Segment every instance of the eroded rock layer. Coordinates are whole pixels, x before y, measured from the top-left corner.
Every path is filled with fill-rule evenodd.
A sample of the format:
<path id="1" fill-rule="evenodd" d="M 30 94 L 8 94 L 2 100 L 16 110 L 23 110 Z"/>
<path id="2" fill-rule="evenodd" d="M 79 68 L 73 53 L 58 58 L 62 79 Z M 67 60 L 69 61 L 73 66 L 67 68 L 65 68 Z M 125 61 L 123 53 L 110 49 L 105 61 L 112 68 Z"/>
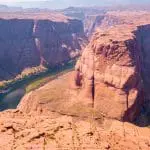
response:
<path id="1" fill-rule="evenodd" d="M 79 54 L 81 49 L 84 36 L 83 26 L 81 21 L 76 20 L 72 20 L 68 18 L 64 18 L 61 16 L 55 16 L 56 19 L 54 19 L 54 16 L 44 14 L 43 15 L 48 17 L 42 17 L 42 14 L 25 14 L 21 16 L 11 14 L 11 18 L 8 16 L 3 16 L 4 19 L 0 19 L 0 80 L 3 80 L 13 78 L 18 74 L 22 72 L 26 68 L 38 66 L 41 64 L 47 65 L 51 67 L 66 62 L 75 57 Z M 19 19 L 14 19 L 16 17 Z M 63 19 L 58 19 L 58 18 L 62 18 Z"/>
<path id="2" fill-rule="evenodd" d="M 140 20 L 138 25 L 125 23 L 124 25 L 117 25 L 110 28 L 107 28 L 103 31 L 97 30 L 91 39 L 91 41 L 84 50 L 76 66 L 75 72 L 71 72 L 63 75 L 24 96 L 16 110 L 10 110 L 0 113 L 0 149 L 7 150 L 21 150 L 38 149 L 53 150 L 64 149 L 69 150 L 73 149 L 90 150 L 96 149 L 101 150 L 121 150 L 138 150 L 136 149 L 146 150 L 150 150 L 150 129 L 146 127 L 142 128 L 136 126 L 125 121 L 134 121 L 137 116 L 138 116 L 145 101 L 149 101 L 149 46 L 150 40 L 149 35 L 150 29 L 150 25 Z M 50 48 L 60 44 L 64 40 L 61 40 L 56 44 L 51 38 L 50 34 L 59 24 L 49 21 L 42 22 L 38 20 L 39 21 L 33 22 L 33 32 L 35 37 L 35 44 L 38 49 L 40 61 L 39 63 L 54 63 L 49 60 L 49 53 L 45 45 L 50 44 Z M 52 22 L 52 27 L 45 31 L 46 26 L 50 26 Z M 70 38 L 64 42 L 70 43 Z M 51 34 L 56 38 L 58 34 Z M 60 28 L 59 32 L 62 32 L 65 37 L 64 33 Z M 74 43 L 70 45 L 74 47 Z M 44 37 L 46 33 L 47 38 Z M 62 45 L 65 47 L 66 43 Z M 61 39 L 61 33 L 59 37 Z M 117 121 L 120 120 L 124 122 Z M 79 32 L 78 28 L 77 33 Z"/>
<path id="3" fill-rule="evenodd" d="M 139 115 L 145 103 L 149 102 L 149 96 L 148 81 L 148 71 L 145 69 L 149 67 L 148 63 L 148 53 L 145 58 L 145 52 L 149 53 L 148 52 L 148 44 L 146 45 L 149 39 L 148 35 L 143 33 L 145 29 L 147 34 L 149 25 L 138 26 L 134 25 L 122 25 L 120 26 L 112 27 L 103 31 L 99 30 L 95 33 L 88 46 L 84 50 L 81 57 L 77 63 L 76 68 L 75 75 L 74 73 L 75 79 L 72 75 L 70 80 L 67 76 L 64 82 L 60 81 L 52 83 L 46 87 L 46 86 L 25 96 L 19 106 L 20 109 L 24 112 L 30 112 L 39 110 L 43 110 L 48 107 L 49 110 L 63 113 L 73 115 L 88 116 L 91 112 L 91 108 L 94 108 L 95 117 L 98 118 L 103 116 L 124 121 L 129 121 L 133 122 Z M 50 89 L 52 97 L 53 98 L 45 96 L 44 99 L 47 103 L 43 103 L 43 96 L 48 94 Z M 76 87 L 72 88 L 69 84 L 73 82 L 73 77 L 75 81 Z M 42 93 L 42 98 L 40 94 L 37 93 Z M 143 34 L 145 36 L 143 39 Z M 60 90 L 55 90 L 59 88 Z M 26 105 L 28 100 L 28 105 Z"/>
<path id="4" fill-rule="evenodd" d="M 150 32 L 149 25 L 144 25 L 140 27 L 125 25 L 113 27 L 103 32 L 99 31 L 96 32 L 91 41 L 84 51 L 81 58 L 76 66 L 77 73 L 82 76 L 81 85 L 86 97 L 90 97 L 92 104 L 96 110 L 102 112 L 106 116 L 111 118 L 115 118 L 120 120 L 124 120 L 133 121 L 138 115 L 141 107 L 145 99 L 144 94 L 148 81 L 148 66 L 149 68 L 148 61 L 149 57 L 148 46 L 149 38 L 148 33 Z M 146 84 L 142 84 L 144 80 Z M 145 54 L 145 58 L 143 58 Z"/>

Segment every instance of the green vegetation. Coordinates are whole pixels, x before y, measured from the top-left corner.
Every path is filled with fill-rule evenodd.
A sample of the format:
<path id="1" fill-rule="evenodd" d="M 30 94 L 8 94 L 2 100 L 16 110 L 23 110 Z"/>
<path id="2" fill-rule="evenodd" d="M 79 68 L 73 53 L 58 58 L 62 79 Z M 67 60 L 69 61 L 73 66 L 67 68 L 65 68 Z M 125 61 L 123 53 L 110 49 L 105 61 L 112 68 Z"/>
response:
<path id="1" fill-rule="evenodd" d="M 72 70 L 74 67 L 76 60 L 57 66 L 53 67 L 55 68 L 51 68 L 45 69 L 42 73 L 41 69 L 38 73 L 38 71 L 33 72 L 32 70 L 27 70 L 25 74 L 24 75 L 20 75 L 20 77 L 13 80 L 7 81 L 5 84 L 5 86 L 1 86 L 0 84 L 0 111 L 6 110 L 8 109 L 12 109 L 16 108 L 22 97 L 27 93 L 34 90 L 39 88 L 50 81 Z M 36 69 L 37 71 L 37 68 L 34 68 L 34 70 Z M 48 93 L 47 95 L 49 95 Z M 49 94 L 49 91 L 48 92 Z M 57 94 L 58 96 L 58 93 Z"/>
<path id="2" fill-rule="evenodd" d="M 23 76 L 22 78 L 17 80 L 13 80 L 5 84 L 0 86 L 0 91 L 7 91 L 5 92 L 0 94 L 0 98 L 1 100 L 4 96 L 17 89 L 23 87 L 25 88 L 26 92 L 27 93 L 38 88 L 42 86 L 49 81 L 54 79 L 63 74 L 71 70 L 74 66 L 76 61 L 74 60 L 75 61 L 71 61 L 62 65 L 56 66 L 53 68 L 48 68 L 46 71 L 34 74 L 28 75 Z"/>
<path id="3" fill-rule="evenodd" d="M 75 62 L 71 62 L 67 63 L 67 64 L 63 66 L 59 66 L 54 69 L 52 69 L 48 71 L 42 76 L 39 77 L 28 84 L 25 89 L 26 89 L 26 93 L 27 93 L 38 88 L 42 86 L 48 82 L 58 77 L 59 76 L 63 75 L 63 74 L 68 72 L 71 71 L 75 64 Z"/>

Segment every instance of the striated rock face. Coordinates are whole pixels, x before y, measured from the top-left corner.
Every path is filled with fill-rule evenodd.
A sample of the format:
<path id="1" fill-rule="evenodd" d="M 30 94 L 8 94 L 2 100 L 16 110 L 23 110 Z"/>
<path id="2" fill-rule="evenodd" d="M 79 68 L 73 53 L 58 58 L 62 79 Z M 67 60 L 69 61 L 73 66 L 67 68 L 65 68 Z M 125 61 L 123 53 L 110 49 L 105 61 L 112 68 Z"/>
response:
<path id="1" fill-rule="evenodd" d="M 91 39 L 91 41 L 84 50 L 81 57 L 77 63 L 74 71 L 64 74 L 49 82 L 43 86 L 25 95 L 18 106 L 16 110 L 9 110 L 0 113 L 0 149 L 5 150 L 19 150 L 40 149 L 51 150 L 66 149 L 70 150 L 72 149 L 91 150 L 95 149 L 102 150 L 138 150 L 150 150 L 150 128 L 141 128 L 129 123 L 125 122 L 126 121 L 133 121 L 138 115 L 145 101 L 149 101 L 149 49 L 150 37 L 148 33 L 150 32 L 150 25 L 141 22 L 137 25 L 120 25 L 105 29 L 105 31 L 97 30 Z M 45 45 L 50 44 L 51 50 L 53 50 L 56 55 L 53 45 L 65 53 L 64 59 L 67 60 L 68 56 L 59 45 L 63 44 L 63 49 L 68 44 L 71 48 L 79 46 L 74 43 L 70 43 L 70 35 L 65 35 L 63 28 L 66 28 L 64 24 L 60 28 L 60 24 L 55 22 L 38 20 L 33 22 L 33 36 L 35 40 L 35 46 L 39 54 L 39 63 L 44 63 L 53 65 L 55 61 L 50 61 L 48 54 L 50 53 Z M 67 40 L 63 41 L 61 34 L 57 37 L 56 27 L 65 36 Z M 67 32 L 74 32 L 81 33 L 80 29 L 70 29 L 69 26 Z M 60 38 L 59 42 L 56 44 L 51 37 L 52 35 L 55 39 Z M 46 26 L 51 26 L 47 31 Z M 56 56 L 56 60 L 58 61 L 59 56 Z"/>
<path id="2" fill-rule="evenodd" d="M 149 62 L 148 64 L 149 56 L 148 50 L 149 36 L 147 33 L 149 32 L 149 25 L 141 25 L 140 26 L 141 22 L 138 27 L 135 25 L 120 25 L 105 29 L 105 31 L 97 30 L 93 36 L 90 43 L 84 50 L 81 57 L 76 66 L 76 71 L 74 75 L 75 84 L 77 87 L 72 88 L 69 84 L 73 81 L 73 76 L 71 76 L 71 81 L 67 76 L 64 82 L 60 81 L 56 82 L 55 81 L 44 87 L 25 96 L 20 104 L 18 108 L 24 112 L 28 112 L 44 110 L 48 108 L 53 111 L 58 111 L 62 113 L 68 113 L 72 115 L 88 116 L 91 112 L 91 107 L 94 108 L 95 116 L 99 118 L 99 117 L 104 116 L 109 118 L 113 118 L 124 121 L 129 121 L 133 122 L 137 117 L 141 111 L 144 104 L 149 102 L 149 91 L 148 84 L 149 86 L 148 72 Z M 45 102 L 43 104 L 43 98 Z"/>
<path id="3" fill-rule="evenodd" d="M 76 69 L 82 76 L 82 80 L 80 81 L 82 84 L 82 91 L 84 91 L 85 97 L 88 97 L 88 99 L 91 99 L 91 103 L 96 111 L 99 111 L 106 116 L 115 119 L 132 121 L 138 116 L 140 109 L 144 103 L 145 98 L 144 95 L 144 91 L 146 92 L 148 80 L 148 66 L 149 54 L 148 50 L 149 46 L 149 37 L 148 32 L 150 32 L 149 25 L 142 26 L 137 28 L 134 26 L 123 26 L 113 27 L 103 32 L 99 31 L 96 32 L 91 41 L 84 51 L 81 58 L 77 64 Z"/>
<path id="4" fill-rule="evenodd" d="M 142 66 L 141 69 L 141 73 L 144 84 L 145 89 L 147 94 L 149 93 L 150 81 L 149 77 L 150 69 L 149 65 L 150 63 L 150 54 L 149 50 L 150 46 L 149 41 L 150 43 L 150 37 L 149 33 L 150 29 L 150 25 L 149 24 L 144 26 L 139 26 L 138 29 L 135 34 L 136 34 L 137 40 L 139 44 L 139 48 L 141 49 L 140 53 L 141 65 Z"/>
<path id="5" fill-rule="evenodd" d="M 33 33 L 32 31 L 34 23 L 33 20 L 16 20 L 18 19 L 7 20 L 1 19 L 0 22 L 0 80 L 8 79 L 12 77 L 14 77 L 19 73 L 25 68 L 29 67 L 38 66 L 40 63 L 40 55 L 38 51 L 37 50 L 35 42 L 33 37 Z"/>
<path id="6" fill-rule="evenodd" d="M 63 62 L 69 61 L 72 57 L 74 57 L 80 53 L 82 41 L 83 41 L 81 37 L 85 35 L 84 34 L 82 22 L 81 22 L 77 20 L 69 20 L 68 23 L 58 22 L 54 22 L 46 20 L 42 21 L 36 21 L 34 29 L 34 34 L 37 46 L 38 47 L 40 52 L 41 52 L 41 56 L 46 63 L 50 66 L 54 66 Z"/>
<path id="7" fill-rule="evenodd" d="M 81 21 L 68 19 L 54 20 L 54 16 L 47 18 L 47 20 L 40 15 L 37 17 L 34 16 L 26 17 L 32 14 L 25 14 L 24 19 L 23 17 L 15 16 L 11 15 L 14 17 L 18 17 L 18 19 L 8 18 L 10 17 L 3 17 L 6 19 L 0 19 L 0 80 L 4 80 L 8 79 L 13 78 L 18 74 L 22 72 L 26 68 L 35 67 L 41 64 L 47 65 L 51 67 L 66 62 L 75 57 L 79 55 L 81 50 L 84 36 L 84 31 L 83 26 Z M 57 19 L 60 17 L 56 15 Z"/>

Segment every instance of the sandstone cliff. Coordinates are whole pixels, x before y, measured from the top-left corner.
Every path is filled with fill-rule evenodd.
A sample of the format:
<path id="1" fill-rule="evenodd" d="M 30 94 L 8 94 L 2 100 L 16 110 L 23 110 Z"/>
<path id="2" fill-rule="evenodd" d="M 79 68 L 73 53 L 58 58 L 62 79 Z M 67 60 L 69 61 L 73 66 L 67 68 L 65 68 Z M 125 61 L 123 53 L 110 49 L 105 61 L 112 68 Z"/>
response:
<path id="1" fill-rule="evenodd" d="M 144 107 L 144 111 L 149 109 L 148 105 L 149 103 L 149 90 L 148 86 L 149 81 L 148 77 L 149 57 L 148 49 L 149 37 L 148 35 L 149 31 L 149 25 L 145 25 L 149 16 L 142 13 L 137 16 L 141 16 L 145 15 L 146 20 L 141 19 L 138 24 L 136 19 L 134 24 L 125 23 L 124 25 L 116 25 L 113 27 L 102 28 L 101 25 L 102 30 L 98 29 L 94 34 L 89 44 L 84 50 L 81 57 L 78 62 L 76 66 L 75 78 L 74 79 L 77 87 L 73 87 L 69 85 L 68 81 L 73 83 L 73 75 L 70 79 L 66 77 L 65 82 L 60 81 L 60 83 L 53 82 L 48 86 L 46 86 L 24 97 L 19 107 L 23 112 L 31 112 L 35 110 L 43 110 L 48 107 L 48 110 L 54 111 L 58 111 L 62 113 L 73 115 L 88 116 L 94 107 L 95 118 L 104 117 L 113 118 L 124 121 L 135 121 Z M 49 86 L 52 92 L 51 94 L 55 96 L 49 97 L 44 97 L 45 102 L 43 105 L 43 98 L 44 94 L 48 92 Z M 127 21 L 131 22 L 134 15 L 131 12 L 131 18 Z M 32 105 L 26 105 L 27 101 Z M 119 15 L 123 18 L 124 13 Z M 36 93 L 43 93 L 42 96 Z M 61 87 L 61 90 L 55 90 L 59 88 Z M 60 96 L 56 96 L 58 92 Z M 33 103 L 33 99 L 35 100 Z"/>
<path id="2" fill-rule="evenodd" d="M 8 79 L 13 78 L 18 74 L 22 72 L 26 68 L 38 66 L 41 64 L 45 64 L 50 67 L 54 67 L 56 65 L 66 62 L 75 57 L 79 55 L 81 49 L 84 36 L 83 26 L 81 21 L 76 20 L 72 20 L 68 18 L 64 18 L 60 15 L 52 16 L 54 15 L 40 14 L 11 14 L 11 18 L 8 14 L 1 14 L 0 16 L 5 19 L 0 19 L 0 80 L 4 80 Z"/>
<path id="3" fill-rule="evenodd" d="M 0 149 L 8 150 L 11 149 L 18 150 L 22 149 L 26 150 L 31 149 L 49 150 L 66 149 L 78 149 L 85 150 L 83 149 L 114 150 L 128 150 L 138 150 L 136 149 L 146 150 L 150 150 L 150 129 L 146 127 L 142 128 L 126 122 L 124 121 L 129 121 L 133 122 L 137 117 L 141 111 L 143 106 L 148 109 L 148 105 L 143 104 L 149 104 L 149 49 L 150 37 L 149 39 L 150 26 L 146 16 L 146 21 L 142 20 L 143 18 L 134 24 L 115 25 L 115 26 L 101 30 L 96 30 L 90 42 L 84 50 L 76 66 L 75 71 L 63 75 L 54 80 L 49 82 L 44 86 L 29 93 L 22 99 L 16 110 L 10 110 L 0 113 Z M 42 31 L 38 29 L 38 24 L 42 24 L 41 22 L 37 22 L 35 27 L 36 44 L 39 49 L 47 42 L 43 35 L 36 32 L 37 31 Z M 41 52 L 45 53 L 45 48 L 43 48 L 44 51 L 40 51 L 39 55 L 43 63 L 48 61 L 47 57 L 42 57 Z M 46 21 L 43 26 L 50 23 Z M 117 121 L 119 120 L 124 122 Z"/>
<path id="4" fill-rule="evenodd" d="M 89 99 L 91 99 L 91 103 L 96 111 L 99 111 L 106 116 L 112 118 L 123 120 L 133 121 L 138 115 L 141 109 L 144 104 L 146 93 L 149 93 L 148 88 L 148 81 L 149 83 L 148 74 L 149 54 L 148 50 L 149 46 L 149 38 L 148 34 L 150 30 L 149 29 L 149 25 L 144 25 L 140 27 L 125 25 L 110 28 L 103 32 L 99 31 L 96 32 L 91 41 L 84 51 L 81 58 L 77 64 L 76 67 L 78 74 L 82 75 L 82 79 L 78 79 L 85 95 Z M 87 100 L 87 104 L 89 103 Z"/>

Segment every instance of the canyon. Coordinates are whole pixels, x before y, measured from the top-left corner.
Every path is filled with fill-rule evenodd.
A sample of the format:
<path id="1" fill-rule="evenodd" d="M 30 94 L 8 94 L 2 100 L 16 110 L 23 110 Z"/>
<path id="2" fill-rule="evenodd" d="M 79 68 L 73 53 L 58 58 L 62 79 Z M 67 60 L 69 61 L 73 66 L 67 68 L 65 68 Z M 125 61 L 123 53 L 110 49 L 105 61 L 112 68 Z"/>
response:
<path id="1" fill-rule="evenodd" d="M 64 74 L 50 81 L 41 87 L 26 94 L 21 100 L 16 109 L 4 111 L 0 113 L 0 140 L 1 142 L 0 149 L 7 150 L 28 150 L 33 149 L 38 150 L 55 150 L 59 149 L 74 150 L 92 150 L 96 149 L 101 150 L 138 150 L 150 150 L 150 118 L 149 71 L 150 26 L 150 13 L 145 11 L 112 11 L 110 12 L 99 12 L 95 14 L 88 14 L 83 22 L 60 14 L 35 14 L 15 15 L 10 17 L 7 12 L 7 17 L 2 13 L 3 18 L 0 22 L 0 48 L 1 80 L 13 78 L 22 72 L 24 69 L 41 66 L 55 67 L 71 60 L 79 56 L 74 70 Z M 11 24 L 10 30 L 4 31 Z"/>
<path id="2" fill-rule="evenodd" d="M 34 14 L 26 13 L 17 13 L 11 14 L 13 13 L 1 13 L 0 16 L 0 58 L 0 80 L 6 80 L 14 78 L 18 75 L 22 73 L 26 68 L 39 67 L 37 66 L 43 65 L 48 66 L 52 68 L 63 63 L 67 62 L 72 59 L 78 56 L 80 52 L 82 45 L 84 34 L 82 22 L 74 19 L 70 19 L 60 14 L 38 13 L 32 13 Z"/>

